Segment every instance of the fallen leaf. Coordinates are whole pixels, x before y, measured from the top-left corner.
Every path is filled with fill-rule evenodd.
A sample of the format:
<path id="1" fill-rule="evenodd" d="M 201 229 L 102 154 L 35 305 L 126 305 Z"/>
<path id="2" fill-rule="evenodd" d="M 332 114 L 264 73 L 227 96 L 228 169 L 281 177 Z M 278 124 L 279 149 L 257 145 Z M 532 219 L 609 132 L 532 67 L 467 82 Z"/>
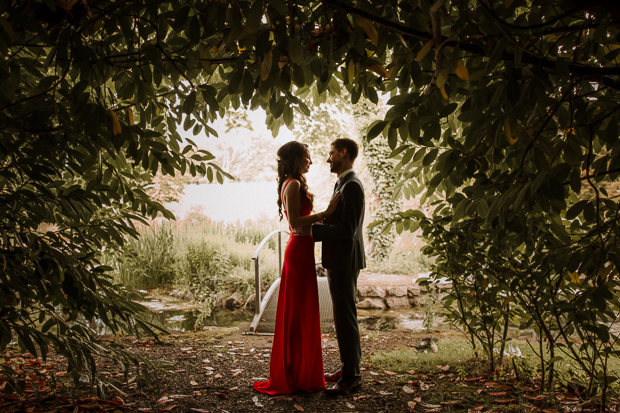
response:
<path id="1" fill-rule="evenodd" d="M 189 398 L 193 397 L 190 395 L 170 395 L 169 398 L 174 399 L 178 399 Z"/>
<path id="2" fill-rule="evenodd" d="M 253 403 L 254 401 L 255 406 L 259 408 L 263 408 L 263 405 L 258 402 L 258 396 L 254 396 L 252 399 Z"/>
<path id="3" fill-rule="evenodd" d="M 223 399 L 227 399 L 227 398 L 226 394 L 222 393 L 215 393 L 215 395 L 216 395 Z"/>
<path id="4" fill-rule="evenodd" d="M 386 370 L 385 369 L 383 373 L 387 374 L 388 375 L 397 375 L 397 373 L 390 371 Z"/>
<path id="5" fill-rule="evenodd" d="M 393 393 L 392 392 L 380 391 L 380 393 L 379 391 L 380 395 L 385 396 L 389 395 L 393 395 Z"/>
<path id="6" fill-rule="evenodd" d="M 506 392 L 487 392 L 488 395 L 496 397 L 500 397 L 507 396 L 508 393 Z"/>
<path id="7" fill-rule="evenodd" d="M 215 374 L 214 377 L 216 379 L 220 379 L 223 377 L 219 374 Z"/>
<path id="8" fill-rule="evenodd" d="M 372 371 L 368 372 L 372 375 L 376 376 L 379 374 L 377 373 Z"/>
<path id="9" fill-rule="evenodd" d="M 373 379 L 372 381 L 376 384 L 385 384 L 385 381 L 384 381 Z"/>
<path id="10" fill-rule="evenodd" d="M 539 388 L 534 388 L 523 386 L 517 386 L 518 389 L 524 391 L 531 392 L 535 392 L 541 389 Z"/>
<path id="11" fill-rule="evenodd" d="M 196 408 L 189 408 L 189 411 L 199 413 L 210 413 L 212 412 L 207 410 Z"/>
<path id="12" fill-rule="evenodd" d="M 517 399 L 512 399 L 513 398 L 509 399 L 494 399 L 493 402 L 495 403 L 508 404 L 517 402 Z"/>
<path id="13" fill-rule="evenodd" d="M 295 404 L 294 407 L 297 410 L 302 412 L 305 411 L 303 407 L 299 405 Z"/>
<path id="14" fill-rule="evenodd" d="M 441 405 L 429 404 L 421 402 L 418 402 L 420 405 L 421 406 L 428 409 L 435 409 L 443 407 Z"/>
<path id="15" fill-rule="evenodd" d="M 449 401 L 441 402 L 442 405 L 455 405 L 463 403 L 463 400 L 451 400 Z"/>
<path id="16" fill-rule="evenodd" d="M 423 391 L 427 391 L 430 387 L 430 386 L 422 382 L 420 382 L 420 389 Z"/>
<path id="17" fill-rule="evenodd" d="M 190 380 L 190 385 L 195 386 L 199 385 L 198 384 L 196 381 L 192 380 Z"/>
<path id="18" fill-rule="evenodd" d="M 472 410 L 476 411 L 480 411 L 484 409 L 485 407 L 485 405 L 481 405 L 479 406 L 478 406 L 472 409 Z"/>
<path id="19" fill-rule="evenodd" d="M 359 400 L 366 399 L 370 398 L 370 395 L 363 395 L 355 397 L 352 399 L 355 401 Z"/>
<path id="20" fill-rule="evenodd" d="M 415 370 L 410 370 L 406 371 L 406 373 L 413 375 L 415 374 Z"/>
<path id="21" fill-rule="evenodd" d="M 238 387 L 233 387 L 227 390 L 231 391 L 235 391 L 238 390 Z"/>
<path id="22" fill-rule="evenodd" d="M 522 396 L 526 398 L 526 399 L 534 401 L 540 401 L 548 398 L 548 396 L 543 394 L 532 396 L 526 394 Z"/>
<path id="23" fill-rule="evenodd" d="M 176 408 L 178 406 L 176 405 L 171 405 L 163 409 L 161 410 L 163 411 L 170 411 Z"/>
<path id="24" fill-rule="evenodd" d="M 348 402 L 347 401 L 346 406 L 347 408 L 351 409 L 355 409 L 355 406 L 352 404 Z"/>
<path id="25" fill-rule="evenodd" d="M 404 388 L 402 388 L 405 393 L 410 394 L 414 393 L 416 391 L 410 387 L 406 385 L 404 386 L 402 387 Z"/>
<path id="26" fill-rule="evenodd" d="M 412 412 L 413 412 L 417 404 L 415 401 L 409 401 L 408 403 L 409 411 Z"/>
<path id="27" fill-rule="evenodd" d="M 483 378 L 481 377 L 476 377 L 472 378 L 467 378 L 463 380 L 467 382 L 473 381 L 477 381 Z"/>

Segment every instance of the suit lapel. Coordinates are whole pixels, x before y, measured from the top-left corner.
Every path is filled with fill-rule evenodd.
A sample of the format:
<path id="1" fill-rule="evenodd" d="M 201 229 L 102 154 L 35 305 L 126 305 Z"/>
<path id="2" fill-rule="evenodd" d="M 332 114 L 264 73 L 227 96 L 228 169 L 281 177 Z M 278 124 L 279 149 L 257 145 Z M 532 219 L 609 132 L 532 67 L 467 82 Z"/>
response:
<path id="1" fill-rule="evenodd" d="M 353 178 L 355 176 L 355 172 L 353 171 L 343 177 L 339 184 L 337 184 L 335 191 L 337 191 L 341 189 L 343 185 Z"/>

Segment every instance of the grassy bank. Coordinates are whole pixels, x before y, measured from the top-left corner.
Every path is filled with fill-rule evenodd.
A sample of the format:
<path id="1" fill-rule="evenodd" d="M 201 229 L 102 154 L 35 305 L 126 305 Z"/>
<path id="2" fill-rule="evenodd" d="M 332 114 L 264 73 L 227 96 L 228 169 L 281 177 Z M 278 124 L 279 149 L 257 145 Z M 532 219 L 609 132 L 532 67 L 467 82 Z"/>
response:
<path id="1" fill-rule="evenodd" d="M 129 239 L 123 247 L 116 250 L 107 250 L 102 253 L 102 261 L 113 268 L 113 276 L 115 281 L 134 289 L 147 289 L 166 288 L 190 291 L 194 298 L 204 303 L 203 313 L 209 314 L 211 309 L 228 298 L 234 297 L 237 305 L 245 305 L 254 293 L 254 273 L 252 255 L 262 239 L 277 226 L 277 222 L 258 223 L 250 221 L 243 223 L 230 224 L 213 221 L 203 216 L 195 215 L 189 219 L 169 222 L 162 221 L 153 223 L 150 227 L 141 227 L 139 239 Z M 278 258 L 275 239 L 266 245 L 261 254 L 261 269 L 263 288 L 268 287 L 278 276 Z"/>

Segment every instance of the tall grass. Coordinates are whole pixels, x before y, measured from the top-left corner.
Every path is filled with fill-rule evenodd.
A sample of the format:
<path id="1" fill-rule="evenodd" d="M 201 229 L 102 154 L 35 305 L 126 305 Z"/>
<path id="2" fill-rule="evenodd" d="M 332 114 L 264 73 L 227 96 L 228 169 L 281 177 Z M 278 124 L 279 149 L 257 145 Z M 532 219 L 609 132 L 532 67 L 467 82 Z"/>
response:
<path id="1" fill-rule="evenodd" d="M 410 248 L 394 248 L 389 252 L 389 256 L 384 260 L 378 260 L 368 259 L 368 266 L 366 271 L 380 273 L 393 274 L 414 275 L 430 271 L 433 261 L 422 253 L 420 246 L 414 246 Z"/>
<path id="2" fill-rule="evenodd" d="M 138 289 L 148 289 L 166 285 L 174 281 L 175 275 L 175 267 L 177 258 L 175 240 L 175 229 L 173 225 L 166 223 L 162 223 L 149 227 L 145 227 L 141 230 L 139 239 L 129 238 L 123 247 L 116 250 L 107 250 L 102 253 L 103 261 L 114 268 L 114 277 L 116 282 Z"/>
<path id="3" fill-rule="evenodd" d="M 277 226 L 277 221 L 258 223 L 250 221 L 232 224 L 214 221 L 206 217 L 194 214 L 191 218 L 182 221 L 153 223 L 150 227 L 141 228 L 139 239 L 129 239 L 124 247 L 114 251 L 104 251 L 102 260 L 114 268 L 115 281 L 136 289 L 150 289 L 168 286 L 187 289 L 193 292 L 195 297 L 204 302 L 206 315 L 218 302 L 234 294 L 241 300 L 246 302 L 254 293 L 254 272 L 252 264 L 252 254 L 262 239 Z M 279 276 L 278 261 L 275 241 L 271 241 L 263 250 L 261 257 L 262 290 L 266 288 Z"/>

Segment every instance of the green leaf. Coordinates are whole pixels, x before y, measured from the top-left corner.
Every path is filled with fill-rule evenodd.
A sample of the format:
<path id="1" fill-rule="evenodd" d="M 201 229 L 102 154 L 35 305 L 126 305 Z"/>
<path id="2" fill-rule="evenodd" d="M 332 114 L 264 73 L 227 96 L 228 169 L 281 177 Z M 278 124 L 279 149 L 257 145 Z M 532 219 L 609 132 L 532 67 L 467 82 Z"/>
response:
<path id="1" fill-rule="evenodd" d="M 573 205 L 567 210 L 566 215 L 566 219 L 568 220 L 572 220 L 579 216 L 584 209 L 587 204 L 588 204 L 588 200 L 581 200 Z"/>
<path id="2" fill-rule="evenodd" d="M 304 62 L 304 54 L 302 46 L 296 38 L 291 38 L 288 43 L 288 55 L 291 61 L 298 65 L 302 65 Z"/>
<path id="3" fill-rule="evenodd" d="M 192 113 L 194 109 L 196 101 L 196 92 L 192 91 L 185 99 L 183 103 L 183 113 L 187 114 L 188 115 Z"/>
<path id="4" fill-rule="evenodd" d="M 369 142 L 383 132 L 386 127 L 388 123 L 389 122 L 383 121 L 377 121 L 370 125 L 366 138 Z"/>

